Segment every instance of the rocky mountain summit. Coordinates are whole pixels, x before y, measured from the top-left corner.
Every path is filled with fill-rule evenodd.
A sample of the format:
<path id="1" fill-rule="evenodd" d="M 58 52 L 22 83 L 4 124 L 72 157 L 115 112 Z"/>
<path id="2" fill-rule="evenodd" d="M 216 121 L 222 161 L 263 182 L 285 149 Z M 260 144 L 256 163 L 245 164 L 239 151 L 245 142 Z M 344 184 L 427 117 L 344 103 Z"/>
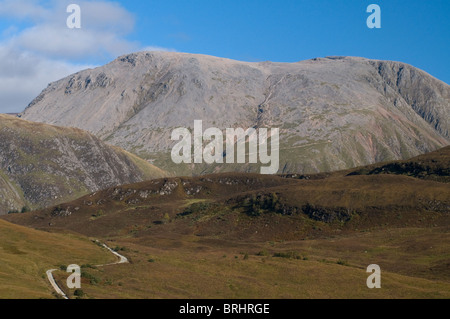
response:
<path id="1" fill-rule="evenodd" d="M 404 159 L 435 150 L 450 144 L 449 126 L 450 86 L 413 66 L 398 62 L 382 61 L 353 57 L 327 57 L 292 63 L 249 63 L 208 56 L 168 52 L 140 52 L 123 56 L 104 66 L 79 72 L 49 85 L 27 108 L 21 115 L 24 119 L 87 130 L 101 139 L 131 152 L 172 173 L 187 175 L 229 171 L 259 172 L 259 164 L 176 165 L 171 161 L 170 152 L 175 143 L 171 138 L 171 132 L 178 127 L 193 128 L 194 120 L 202 120 L 204 129 L 214 127 L 224 130 L 228 128 L 280 128 L 280 173 L 310 173 L 349 168 L 382 161 Z"/>
<path id="2" fill-rule="evenodd" d="M 92 192 L 116 185 L 139 182 L 148 179 L 166 176 L 165 172 L 149 164 L 145 161 L 129 153 L 106 144 L 96 137 L 79 129 L 72 129 L 31 122 L 0 114 L 0 214 L 24 211 L 30 209 L 42 208 L 71 200 Z"/>

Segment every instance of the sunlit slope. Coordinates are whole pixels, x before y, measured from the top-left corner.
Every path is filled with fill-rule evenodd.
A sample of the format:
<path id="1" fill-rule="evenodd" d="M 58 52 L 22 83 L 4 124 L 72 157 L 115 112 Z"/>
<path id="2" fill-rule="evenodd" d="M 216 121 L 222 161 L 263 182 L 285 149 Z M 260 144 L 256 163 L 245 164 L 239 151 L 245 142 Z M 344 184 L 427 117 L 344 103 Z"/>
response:
<path id="1" fill-rule="evenodd" d="M 436 224 L 442 226 L 450 226 L 450 187 L 448 183 L 448 162 L 450 146 L 438 151 L 405 161 L 384 163 L 371 166 L 327 174 L 274 176 L 252 174 L 228 173 L 191 178 L 187 177 L 160 179 L 110 188 L 85 196 L 74 201 L 27 214 L 16 214 L 5 217 L 10 221 L 24 225 L 40 228 L 72 230 L 89 236 L 115 236 L 131 233 L 136 236 L 159 232 L 191 232 L 200 236 L 217 236 L 224 239 L 239 239 L 264 240 L 304 238 L 364 230 L 379 227 L 432 226 Z"/>
<path id="2" fill-rule="evenodd" d="M 251 174 L 229 173 L 195 177 L 168 178 L 114 187 L 90 194 L 71 202 L 24 214 L 16 214 L 1 217 L 13 222 L 49 231 L 74 232 L 104 240 L 131 260 L 131 264 L 87 270 L 92 281 L 82 286 L 87 298 L 450 298 L 450 193 L 448 164 L 450 146 L 438 151 L 404 161 L 389 162 L 332 173 L 274 176 Z M 366 287 L 366 267 L 371 264 L 379 264 L 382 270 L 382 289 L 371 290 Z M 64 273 L 57 273 L 59 279 L 64 280 Z"/>
<path id="3" fill-rule="evenodd" d="M 373 231 L 358 234 L 313 240 L 253 242 L 234 240 L 224 241 L 211 237 L 182 236 L 171 233 L 151 235 L 147 237 L 122 236 L 114 239 L 121 252 L 134 262 L 130 264 L 87 270 L 95 282 L 82 285 L 87 298 L 247 298 L 267 299 L 272 298 L 450 298 L 450 275 L 448 271 L 448 257 L 449 237 L 445 235 L 445 229 L 427 229 L 411 228 Z M 365 269 L 372 263 L 379 264 L 382 270 L 381 289 L 369 289 L 366 285 L 368 274 Z"/>
<path id="4" fill-rule="evenodd" d="M 45 273 L 49 269 L 57 268 L 61 265 L 78 264 L 100 264 L 114 261 L 114 257 L 109 253 L 86 238 L 67 234 L 53 234 L 35 230 L 16 225 L 0 220 L 0 298 L 28 299 L 33 298 L 54 298 L 53 291 L 47 280 Z"/>
<path id="5" fill-rule="evenodd" d="M 175 142 L 171 140 L 171 132 L 178 127 L 193 128 L 194 120 L 203 120 L 203 129 L 214 127 L 223 131 L 229 128 L 280 128 L 280 173 L 312 173 L 337 170 L 384 161 L 405 159 L 449 145 L 449 124 L 450 86 L 413 66 L 399 62 L 373 60 L 355 57 L 327 57 L 292 63 L 278 63 L 268 62 L 250 63 L 202 55 L 171 52 L 139 52 L 122 56 L 104 66 L 82 71 L 50 84 L 27 108 L 21 115 L 26 119 L 51 124 L 77 127 L 88 131 L 105 141 L 152 161 L 155 165 L 179 176 L 224 172 L 260 172 L 260 165 L 174 165 L 170 155 Z"/>

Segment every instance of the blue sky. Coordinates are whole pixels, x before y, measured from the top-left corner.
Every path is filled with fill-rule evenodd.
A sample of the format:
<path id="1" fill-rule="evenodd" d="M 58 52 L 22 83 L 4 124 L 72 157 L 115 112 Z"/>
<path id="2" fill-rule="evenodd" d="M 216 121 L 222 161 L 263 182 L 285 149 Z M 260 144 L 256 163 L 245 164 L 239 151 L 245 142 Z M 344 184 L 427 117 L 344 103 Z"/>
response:
<path id="1" fill-rule="evenodd" d="M 260 0 L 223 1 L 211 0 L 142 1 L 60 0 L 0 0 L 0 112 L 20 111 L 50 82 L 84 68 L 105 64 L 119 55 L 145 49 L 170 50 L 211 55 L 246 61 L 266 61 L 291 62 L 333 55 L 346 55 L 405 62 L 420 68 L 445 82 L 450 84 L 450 1 L 446 0 L 326 0 L 282 0 L 278 1 Z M 69 30 L 65 24 L 68 14 L 64 10 L 69 3 L 77 3 L 81 6 L 82 30 Z M 367 6 L 373 3 L 378 4 L 382 11 L 382 29 L 370 29 L 366 26 Z"/>
<path id="2" fill-rule="evenodd" d="M 267 60 L 285 62 L 289 62 L 330 55 L 348 55 L 379 59 L 400 60 L 423 68 L 450 84 L 450 1 L 446 0 L 391 0 L 387 1 L 341 0 L 325 1 L 315 0 L 269 1 L 265 0 L 221 1 L 195 1 L 127 1 L 126 7 L 137 15 L 136 34 L 132 37 L 149 44 L 155 44 L 184 52 L 199 53 L 250 61 Z M 371 2 L 380 5 L 382 12 L 382 28 L 377 30 L 367 28 L 366 23 L 367 16 L 366 9 Z"/>

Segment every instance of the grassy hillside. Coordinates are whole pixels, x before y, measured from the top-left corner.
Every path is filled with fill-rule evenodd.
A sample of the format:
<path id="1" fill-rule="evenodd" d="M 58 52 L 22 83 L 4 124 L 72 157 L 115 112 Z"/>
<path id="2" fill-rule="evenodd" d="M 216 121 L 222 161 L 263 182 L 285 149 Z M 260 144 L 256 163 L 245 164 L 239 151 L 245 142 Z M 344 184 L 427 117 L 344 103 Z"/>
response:
<path id="1" fill-rule="evenodd" d="M 71 234 L 52 234 L 16 225 L 0 220 L 0 298 L 28 299 L 33 298 L 56 298 L 45 274 L 47 270 L 73 264 L 81 265 L 90 263 L 97 264 L 111 262 L 115 259 L 110 253 L 96 245 L 85 237 Z"/>
<path id="2" fill-rule="evenodd" d="M 0 115 L 0 186 L 0 214 L 5 214 L 9 212 L 20 212 L 27 209 L 37 209 L 69 201 L 98 190 L 119 184 L 137 182 L 148 179 L 164 177 L 166 173 L 145 161 L 118 148 L 109 146 L 90 134 L 78 129 L 60 127 L 31 122 L 5 115 Z"/>
<path id="3" fill-rule="evenodd" d="M 384 174 L 409 176 L 427 180 L 432 180 L 446 183 L 450 183 L 450 146 L 430 153 L 416 157 L 410 160 L 390 162 L 372 165 L 353 170 L 347 175 L 375 175 Z"/>
<path id="4" fill-rule="evenodd" d="M 450 298 L 449 258 L 448 251 L 449 243 L 448 236 L 442 241 L 448 229 L 428 230 L 408 228 L 397 231 L 375 231 L 347 236 L 335 236 L 316 240 L 251 242 L 233 240 L 225 241 L 210 237 L 163 235 L 154 235 L 143 238 L 117 238 L 113 241 L 130 260 L 133 264 L 110 267 L 88 271 L 98 282 L 82 287 L 89 297 L 100 298 L 284 298 Z M 366 267 L 373 263 L 380 264 L 382 271 L 382 289 L 368 289 L 366 285 Z M 430 279 L 430 264 L 435 277 Z"/>
<path id="5" fill-rule="evenodd" d="M 27 214 L 7 217 L 11 221 L 46 229 L 68 229 L 90 236 L 116 236 L 131 233 L 139 236 L 157 231 L 188 232 L 201 236 L 217 236 L 224 239 L 259 240 L 279 240 L 304 239 L 387 227 L 430 227 L 434 225 L 449 226 L 450 188 L 447 183 L 435 181 L 435 179 L 445 180 L 448 176 L 446 157 L 450 147 L 435 153 L 435 167 L 432 173 L 417 178 L 406 173 L 392 174 L 378 168 L 388 165 L 405 165 L 415 167 L 424 161 L 422 157 L 406 162 L 394 162 L 353 170 L 312 175 L 265 176 L 261 175 L 231 173 L 192 178 L 169 178 L 110 188 L 81 198 L 69 203 Z M 365 175 L 359 174 L 363 171 L 370 172 Z M 380 170 L 379 174 L 371 173 Z"/>
<path id="6" fill-rule="evenodd" d="M 385 163 L 340 172 L 311 175 L 264 176 L 253 174 L 230 173 L 191 178 L 167 178 L 111 188 L 88 195 L 74 201 L 38 211 L 4 217 L 9 221 L 53 232 L 73 232 L 102 239 L 130 259 L 131 264 L 86 270 L 93 279 L 82 288 L 89 298 L 450 298 L 450 188 L 448 182 L 448 162 L 450 147 L 407 161 Z M 369 290 L 365 285 L 367 265 L 380 264 L 382 271 L 382 290 Z M 387 168 L 400 167 L 400 171 Z"/>

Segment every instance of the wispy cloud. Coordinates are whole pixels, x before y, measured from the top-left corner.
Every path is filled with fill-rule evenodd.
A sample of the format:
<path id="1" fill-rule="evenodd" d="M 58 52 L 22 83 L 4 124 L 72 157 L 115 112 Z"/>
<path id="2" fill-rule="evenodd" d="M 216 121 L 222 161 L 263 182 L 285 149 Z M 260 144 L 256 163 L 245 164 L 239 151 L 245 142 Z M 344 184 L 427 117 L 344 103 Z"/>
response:
<path id="1" fill-rule="evenodd" d="M 156 46 L 146 46 L 139 50 L 142 51 L 159 51 L 172 52 L 176 52 L 176 50 L 171 48 L 167 48 Z"/>
<path id="2" fill-rule="evenodd" d="M 0 113 L 15 112 L 21 112 L 41 90 L 45 88 L 47 84 L 70 74 L 93 66 L 85 64 L 76 64 L 68 62 L 46 58 L 28 51 L 24 51 L 18 50 L 10 46 L 0 45 Z"/>
<path id="3" fill-rule="evenodd" d="M 172 51 L 161 47 L 144 47 L 141 43 L 126 39 L 135 29 L 135 17 L 118 3 L 109 1 L 39 0 L 0 0 L 0 17 L 12 23 L 2 31 L 2 39 L 0 43 L 0 112 L 21 111 L 48 83 L 56 80 L 85 68 L 101 63 L 126 53 L 148 49 Z M 69 14 L 65 10 L 70 3 L 77 3 L 81 8 L 81 17 L 82 29 L 69 29 L 66 24 Z"/>
<path id="4" fill-rule="evenodd" d="M 63 59 L 93 59 L 110 55 L 115 56 L 139 49 L 139 44 L 125 39 L 134 29 L 135 17 L 117 3 L 102 1 L 77 1 L 82 10 L 81 13 L 82 29 L 69 29 L 66 24 L 67 19 L 69 15 L 66 11 L 67 5 L 74 1 L 65 0 L 61 1 L 13 0 L 5 0 L 0 2 L 0 15 L 20 22 L 27 21 L 30 25 L 19 30 L 7 39 L 8 44 L 18 49 L 32 51 L 52 58 Z"/>

